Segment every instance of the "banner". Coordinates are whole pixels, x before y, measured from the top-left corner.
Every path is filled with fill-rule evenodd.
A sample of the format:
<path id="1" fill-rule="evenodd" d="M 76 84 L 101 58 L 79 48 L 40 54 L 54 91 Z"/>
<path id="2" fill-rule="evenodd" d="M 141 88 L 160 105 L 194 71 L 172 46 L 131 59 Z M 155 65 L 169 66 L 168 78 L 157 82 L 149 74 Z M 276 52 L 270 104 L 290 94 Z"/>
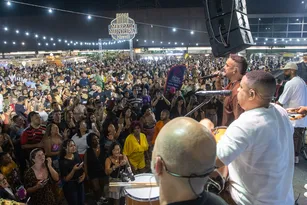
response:
<path id="1" fill-rule="evenodd" d="M 167 92 L 172 89 L 170 88 L 175 88 L 176 90 L 180 90 L 182 86 L 184 78 L 184 75 L 186 70 L 186 66 L 184 65 L 179 65 L 171 68 L 168 74 L 167 80 L 166 83 L 165 92 Z"/>

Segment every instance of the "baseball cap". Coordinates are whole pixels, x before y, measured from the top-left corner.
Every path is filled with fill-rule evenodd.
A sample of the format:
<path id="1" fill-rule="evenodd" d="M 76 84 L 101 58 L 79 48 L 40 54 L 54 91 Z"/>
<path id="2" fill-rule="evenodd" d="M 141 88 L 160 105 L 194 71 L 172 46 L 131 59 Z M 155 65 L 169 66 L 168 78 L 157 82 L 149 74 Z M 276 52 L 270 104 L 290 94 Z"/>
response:
<path id="1" fill-rule="evenodd" d="M 295 63 L 289 62 L 291 63 L 287 63 L 285 66 L 280 68 L 280 70 L 298 70 L 297 64 Z"/>

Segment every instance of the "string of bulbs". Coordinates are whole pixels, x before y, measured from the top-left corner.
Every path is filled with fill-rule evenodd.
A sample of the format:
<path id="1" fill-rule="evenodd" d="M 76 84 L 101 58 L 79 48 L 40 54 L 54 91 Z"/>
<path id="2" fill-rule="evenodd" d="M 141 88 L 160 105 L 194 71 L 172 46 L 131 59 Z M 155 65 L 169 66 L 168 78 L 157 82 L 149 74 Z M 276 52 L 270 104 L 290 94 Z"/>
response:
<path id="1" fill-rule="evenodd" d="M 86 16 L 87 18 L 87 19 L 91 20 L 93 17 L 98 18 L 112 20 L 115 18 L 100 15 L 96 15 L 90 14 L 74 11 L 63 9 L 53 7 L 53 8 L 48 7 L 40 5 L 29 3 L 19 1 L 11 0 L 4 0 L 6 1 L 8 6 L 11 6 L 12 4 L 13 3 L 27 6 L 45 9 L 48 10 L 49 13 L 54 13 L 52 12 L 56 11 L 73 14 L 78 15 Z M 194 35 L 194 33 L 200 33 L 207 34 L 208 32 L 200 30 L 194 30 L 182 28 L 176 28 L 168 26 L 156 24 L 154 24 L 143 22 L 137 21 L 134 23 L 141 25 L 150 26 L 151 28 L 156 27 L 171 29 L 172 29 L 173 32 L 176 32 L 178 30 L 186 31 L 190 32 L 191 35 Z"/>

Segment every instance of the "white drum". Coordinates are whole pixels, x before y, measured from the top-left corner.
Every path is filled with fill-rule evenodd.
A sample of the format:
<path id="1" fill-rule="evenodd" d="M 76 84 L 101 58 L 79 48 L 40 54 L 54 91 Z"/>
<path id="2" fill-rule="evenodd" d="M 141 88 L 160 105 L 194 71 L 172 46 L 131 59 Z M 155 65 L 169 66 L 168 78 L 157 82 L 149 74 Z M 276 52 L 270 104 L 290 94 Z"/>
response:
<path id="1" fill-rule="evenodd" d="M 126 188 L 125 191 L 127 195 L 126 200 L 126 205 L 159 205 L 159 187 L 149 187 L 145 188 Z M 157 181 L 156 180 L 153 174 L 147 173 L 143 174 L 135 175 L 135 182 L 155 183 Z"/>

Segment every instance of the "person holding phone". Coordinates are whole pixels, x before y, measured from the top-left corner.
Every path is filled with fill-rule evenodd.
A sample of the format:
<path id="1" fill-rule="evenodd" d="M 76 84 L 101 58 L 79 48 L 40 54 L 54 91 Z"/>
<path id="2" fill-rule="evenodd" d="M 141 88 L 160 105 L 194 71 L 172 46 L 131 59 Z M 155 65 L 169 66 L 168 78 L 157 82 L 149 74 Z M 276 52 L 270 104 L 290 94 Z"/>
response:
<path id="1" fill-rule="evenodd" d="M 63 192 L 64 190 L 64 195 L 67 201 L 68 205 L 84 205 L 85 198 L 84 185 L 85 173 L 83 167 L 83 163 L 80 158 L 77 152 L 76 145 L 73 140 L 68 139 L 64 141 L 62 145 L 62 149 L 60 155 L 60 171 L 64 181 Z"/>
<path id="2" fill-rule="evenodd" d="M 58 205 L 58 202 L 53 191 L 52 186 L 53 182 L 59 182 L 59 175 L 52 166 L 52 162 L 51 158 L 45 158 L 45 154 L 41 148 L 36 148 L 31 151 L 30 156 L 30 161 L 33 165 L 25 174 L 24 185 L 28 194 L 31 198 L 31 205 L 42 205 L 40 204 L 49 205 Z"/>

